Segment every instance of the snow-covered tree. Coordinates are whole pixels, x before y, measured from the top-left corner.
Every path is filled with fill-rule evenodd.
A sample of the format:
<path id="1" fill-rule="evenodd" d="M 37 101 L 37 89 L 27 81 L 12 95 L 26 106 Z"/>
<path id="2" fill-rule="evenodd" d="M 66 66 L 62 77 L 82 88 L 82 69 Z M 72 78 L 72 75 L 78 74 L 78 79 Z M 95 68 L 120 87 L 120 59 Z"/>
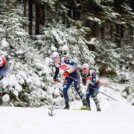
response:
<path id="1" fill-rule="evenodd" d="M 80 1 L 72 0 L 67 1 L 63 0 L 58 1 L 52 0 L 40 0 L 36 6 L 41 5 L 37 8 L 44 7 L 46 10 L 40 9 L 42 14 L 43 12 L 45 16 L 45 22 L 43 26 L 40 24 L 38 25 L 39 35 L 34 35 L 30 36 L 23 28 L 24 24 L 28 24 L 27 19 L 22 17 L 23 11 L 13 7 L 15 1 L 11 1 L 5 4 L 2 0 L 0 7 L 0 54 L 8 54 L 11 60 L 12 65 L 9 73 L 5 79 L 0 83 L 4 90 L 8 92 L 9 97 L 5 96 L 6 100 L 10 99 L 10 104 L 18 106 L 39 106 L 48 104 L 57 105 L 62 105 L 63 101 L 62 86 L 62 78 L 61 79 L 61 83 L 56 84 L 52 82 L 53 73 L 53 65 L 51 60 L 49 57 L 52 51 L 57 51 L 64 55 L 64 54 L 77 61 L 79 66 L 84 63 L 88 63 L 92 66 L 93 65 L 99 71 L 100 75 L 105 75 L 111 77 L 114 81 L 123 83 L 130 82 L 131 87 L 126 87 L 123 92 L 123 96 L 127 98 L 133 102 L 133 91 L 132 87 L 133 83 L 127 74 L 134 70 L 133 65 L 134 65 L 133 42 L 133 33 L 134 29 L 133 14 L 133 5 L 130 6 L 131 0 L 118 1 L 114 0 L 78 0 Z M 74 93 L 70 91 L 70 95 L 71 100 L 74 100 Z"/>
<path id="2" fill-rule="evenodd" d="M 89 63 L 94 64 L 94 54 L 90 51 L 89 51 L 87 46 L 88 42 L 85 38 L 85 36 L 89 30 L 89 29 L 85 27 L 77 28 L 77 23 L 76 26 L 71 26 L 73 27 L 66 28 L 65 25 L 60 24 L 54 25 L 56 26 L 51 26 L 47 28 L 44 27 L 42 30 L 42 35 L 38 35 L 37 37 L 38 43 L 37 47 L 41 50 L 42 53 L 46 55 L 50 55 L 50 52 L 54 51 L 58 51 L 62 54 L 64 54 L 64 52 L 71 58 L 75 59 L 79 64 L 81 64 L 85 62 Z M 71 50 L 73 51 L 70 51 Z"/>
<path id="3" fill-rule="evenodd" d="M 36 50 L 33 46 L 34 42 L 32 43 L 29 35 L 23 28 L 23 23 L 28 22 L 22 18 L 19 14 L 22 11 L 14 9 L 10 8 L 12 9 L 8 11 L 7 10 L 3 10 L 3 12 L 0 17 L 1 25 L 1 47 L 0 54 L 3 55 L 8 55 L 12 64 L 10 71 L 10 75 L 9 75 L 2 81 L 3 89 L 4 90 L 10 95 L 10 104 L 17 105 L 25 106 L 27 105 L 31 106 L 40 105 L 39 103 L 38 105 L 38 100 L 39 99 L 34 99 L 36 94 L 36 96 L 38 98 L 38 93 L 39 91 L 40 96 L 46 97 L 46 93 L 42 93 L 44 88 L 43 80 L 40 80 L 39 75 L 42 75 L 36 70 L 40 70 L 42 67 L 44 69 L 43 64 L 39 65 L 41 58 Z M 38 92 L 35 94 L 35 90 L 37 90 L 38 88 Z M 32 101 L 36 101 L 37 103 L 36 103 Z"/>

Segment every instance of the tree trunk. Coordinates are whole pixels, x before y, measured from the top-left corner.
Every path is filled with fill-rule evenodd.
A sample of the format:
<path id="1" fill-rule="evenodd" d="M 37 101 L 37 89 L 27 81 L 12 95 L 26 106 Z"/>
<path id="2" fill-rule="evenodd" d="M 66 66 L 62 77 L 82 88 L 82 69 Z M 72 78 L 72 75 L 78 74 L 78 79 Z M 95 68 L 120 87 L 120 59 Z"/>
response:
<path id="1" fill-rule="evenodd" d="M 23 3 L 24 5 L 24 17 L 26 17 L 26 12 L 27 0 L 22 1 L 25 3 Z M 24 30 L 26 27 L 26 25 L 24 23 L 23 26 Z"/>
<path id="2" fill-rule="evenodd" d="M 72 18 L 73 14 L 73 12 L 71 8 L 69 8 L 68 13 L 69 18 Z"/>
<path id="3" fill-rule="evenodd" d="M 109 25 L 111 26 L 110 33 L 111 39 L 115 38 L 114 37 L 114 25 L 113 24 Z"/>
<path id="4" fill-rule="evenodd" d="M 79 20 L 80 18 L 80 11 L 78 9 L 74 8 L 73 9 L 73 19 L 75 20 Z"/>
<path id="5" fill-rule="evenodd" d="M 133 38 L 134 32 L 134 27 L 132 26 L 129 27 L 130 33 L 130 40 L 133 41 L 134 41 L 134 36 Z"/>
<path id="6" fill-rule="evenodd" d="M 101 27 L 101 39 L 104 39 L 105 37 L 105 22 L 102 22 Z"/>
<path id="7" fill-rule="evenodd" d="M 120 32 L 120 28 L 119 24 L 116 24 L 116 31 L 115 38 L 115 42 L 118 43 L 119 47 L 121 43 L 121 39 L 120 36 L 121 38 L 120 34 L 121 36 Z"/>
<path id="8" fill-rule="evenodd" d="M 40 29 L 39 31 L 40 28 L 40 25 L 44 25 L 45 23 L 45 6 L 40 4 L 41 3 L 37 2 L 35 3 L 36 15 L 36 19 L 35 32 L 36 35 L 40 33 Z"/>
<path id="9" fill-rule="evenodd" d="M 123 39 L 124 37 L 124 25 L 120 25 L 120 38 Z"/>
<path id="10" fill-rule="evenodd" d="M 42 5 L 42 23 L 40 24 L 45 25 L 45 5 L 46 4 Z"/>
<path id="11" fill-rule="evenodd" d="M 33 0 L 29 0 L 29 9 L 28 7 L 29 11 L 29 34 L 32 35 L 32 29 L 33 25 L 32 21 L 33 15 L 33 7 L 32 9 L 33 4 Z"/>

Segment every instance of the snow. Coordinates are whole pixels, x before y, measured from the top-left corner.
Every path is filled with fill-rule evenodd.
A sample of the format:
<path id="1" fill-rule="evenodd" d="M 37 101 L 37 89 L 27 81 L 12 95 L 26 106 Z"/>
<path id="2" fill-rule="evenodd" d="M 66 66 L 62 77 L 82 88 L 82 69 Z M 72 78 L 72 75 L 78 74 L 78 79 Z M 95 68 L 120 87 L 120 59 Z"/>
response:
<path id="1" fill-rule="evenodd" d="M 91 44 L 94 45 L 99 43 L 96 38 L 91 38 L 91 40 L 89 42 L 90 46 Z"/>
<path id="2" fill-rule="evenodd" d="M 52 52 L 53 51 L 57 51 L 57 49 L 53 44 L 51 47 Z"/>
<path id="3" fill-rule="evenodd" d="M 117 18 L 118 16 L 122 16 L 118 13 L 115 12 L 111 13 L 111 14 L 113 18 Z"/>
<path id="4" fill-rule="evenodd" d="M 5 38 L 3 38 L 2 42 L 1 40 L 1 45 L 5 48 L 9 47 L 9 43 L 7 42 Z"/>
<path id="5" fill-rule="evenodd" d="M 96 22 L 101 25 L 101 23 L 102 23 L 100 19 L 96 17 L 88 17 L 88 20 Z"/>
<path id="6" fill-rule="evenodd" d="M 67 45 L 63 45 L 62 50 L 62 51 L 66 50 L 64 51 L 69 51 L 69 49 Z"/>
<path id="7" fill-rule="evenodd" d="M 53 116 L 49 116 L 48 112 L 51 110 L 46 106 L 45 106 L 37 108 L 31 108 L 9 107 L 0 107 L 0 126 L 1 134 L 8 134 L 10 131 L 10 134 L 44 134 L 44 133 L 51 134 L 75 134 L 73 133 L 79 134 L 83 133 L 86 134 L 90 134 L 88 133 L 95 134 L 133 134 L 134 132 L 134 128 L 133 126 L 134 122 L 134 118 L 133 114 L 134 110 L 134 107 L 129 104 L 121 95 L 120 93 L 111 89 L 107 87 L 101 86 L 101 87 L 100 91 L 118 100 L 116 101 L 115 101 L 105 96 L 100 93 L 98 96 L 100 103 L 102 111 L 101 112 L 97 112 L 93 101 L 91 98 L 91 105 L 92 111 L 86 111 L 72 110 L 72 108 L 78 108 L 82 105 L 80 101 L 74 101 L 69 105 L 71 106 L 70 110 L 56 109 L 54 109 L 54 114 Z M 120 85 L 114 84 L 106 78 L 101 78 L 102 81 L 111 83 L 111 86 L 114 88 L 122 90 L 123 86 L 123 84 Z M 58 90 L 53 89 L 54 91 L 58 93 Z M 5 100 L 9 99 L 6 95 Z"/>
<path id="8" fill-rule="evenodd" d="M 43 102 L 38 100 L 47 100 L 47 103 L 50 103 L 51 101 L 56 104 L 60 104 L 63 106 L 65 100 L 61 96 L 63 83 L 56 84 L 52 82 L 53 71 L 52 66 L 52 61 L 49 57 L 52 51 L 56 51 L 60 50 L 69 52 L 73 58 L 78 62 L 80 67 L 81 61 L 88 63 L 88 61 L 91 65 L 95 63 L 95 57 L 94 53 L 90 52 L 86 44 L 88 42 L 80 35 L 86 35 L 86 31 L 82 28 L 78 30 L 75 26 L 67 29 L 63 26 L 59 24 L 55 25 L 55 27 L 49 28 L 44 33 L 38 40 L 38 44 L 42 44 L 41 48 L 43 54 L 41 55 L 34 49 L 30 49 L 32 45 L 36 43 L 37 41 L 33 42 L 29 44 L 28 34 L 19 27 L 21 23 L 19 22 L 20 18 L 12 20 L 14 19 L 11 16 L 10 23 L 15 27 L 9 27 L 9 35 L 14 41 L 10 42 L 14 47 L 16 51 L 15 54 L 20 55 L 18 56 L 24 55 L 24 59 L 27 59 L 25 64 L 15 58 L 11 69 L 6 77 L 0 84 L 4 88 L 13 93 L 17 99 L 21 91 L 28 89 L 29 93 L 25 92 L 29 105 L 29 107 L 25 108 L 15 107 L 9 107 L 10 105 L 13 106 L 12 98 L 7 94 L 4 95 L 2 99 L 5 106 L 8 105 L 8 107 L 0 107 L 0 134 L 8 134 L 9 132 L 12 134 L 62 134 L 82 134 L 80 133 L 89 134 L 133 134 L 134 132 L 133 123 L 134 125 L 134 118 L 133 113 L 134 109 L 131 105 L 127 100 L 131 99 L 132 103 L 134 99 L 134 96 L 128 97 L 126 101 L 121 95 L 126 94 L 126 92 L 122 93 L 126 86 L 127 85 L 114 83 L 107 79 L 100 79 L 102 82 L 107 83 L 112 87 L 118 90 L 117 92 L 107 87 L 102 86 L 100 91 L 116 99 L 117 101 L 111 99 L 100 93 L 98 96 L 101 106 L 102 112 L 96 112 L 95 104 L 91 98 L 91 105 L 92 111 L 65 110 L 59 109 L 54 109 L 54 116 L 49 116 L 48 113 L 49 110 L 47 106 L 36 108 L 29 108 L 32 107 L 40 106 Z M 71 108 L 78 107 L 82 106 L 81 102 L 76 101 L 71 87 L 68 92 L 70 98 L 75 99 L 71 104 Z M 117 17 L 121 17 L 120 14 L 115 12 L 110 8 L 109 12 L 105 12 L 107 16 L 112 19 L 116 19 Z M 9 47 L 9 44 L 2 35 L 1 45 L 3 49 Z M 89 16 L 89 20 L 100 24 L 103 22 L 98 18 L 93 16 Z M 92 38 L 88 44 L 98 45 L 99 41 L 95 38 Z M 25 81 L 28 86 L 26 89 L 23 89 L 22 85 L 24 85 Z M 5 25 L 4 29 L 0 28 L 0 32 L 4 32 L 7 26 Z M 52 0 L 48 2 L 52 4 L 56 3 Z M 131 77 L 130 75 L 125 74 L 126 78 Z M 83 91 L 85 94 L 86 87 L 83 87 Z M 118 23 L 124 24 L 127 22 L 123 21 Z M 111 48 L 112 47 L 116 47 L 116 44 L 112 44 Z M 1 55 L 6 51 L 0 51 Z M 3 23 L 8 22 L 6 19 Z M 100 2 L 100 0 L 96 0 L 96 2 Z M 111 54 L 115 55 L 115 52 L 111 53 Z M 16 25 L 13 25 L 14 21 Z M 15 42 L 20 42 L 19 44 Z M 58 49 L 56 48 L 58 44 Z M 134 61 L 131 63 L 134 64 Z"/>
<path id="9" fill-rule="evenodd" d="M 62 110 L 56 109 L 54 110 L 55 114 L 54 116 L 49 116 L 48 113 L 48 109 L 43 107 L 39 108 L 28 108 L 6 107 L 1 107 L 0 110 L 0 126 L 1 134 L 8 134 L 10 131 L 10 134 L 31 134 L 45 134 L 43 133 L 52 134 L 75 134 L 73 133 L 80 134 L 82 133 L 87 134 L 108 134 L 133 134 L 134 131 L 133 124 L 134 123 L 133 108 L 126 105 L 120 104 L 117 110 L 108 110 L 100 112 L 93 111 L 89 111 L 67 110 Z"/>
<path id="10" fill-rule="evenodd" d="M 6 106 L 8 107 L 1 106 L 0 109 L 0 120 L 1 118 L 0 125 L 0 134 L 8 134 L 10 131 L 10 134 L 45 134 L 43 133 L 50 134 L 75 134 L 73 133 L 79 134 L 83 133 L 86 134 L 90 134 L 88 133 L 95 134 L 133 134 L 134 130 L 133 123 L 134 125 L 134 118 L 133 114 L 134 110 L 134 107 L 129 104 L 131 103 L 128 103 L 126 99 L 125 99 L 121 96 L 120 92 L 114 91 L 114 90 L 104 86 L 101 86 L 101 87 L 100 91 L 118 100 L 116 101 L 115 101 L 107 97 L 100 93 L 98 97 L 102 111 L 97 113 L 95 105 L 92 99 L 91 100 L 91 105 L 92 111 L 86 111 L 72 110 L 72 108 L 78 108 L 82 106 L 82 102 L 75 100 L 70 104 L 71 108 L 70 110 L 56 109 L 54 109 L 54 114 L 53 116 L 49 116 L 48 112 L 50 111 L 47 106 L 45 106 L 37 108 L 28 108 L 12 107 Z M 120 91 L 122 91 L 125 85 L 121 84 L 113 83 L 110 79 L 104 78 L 100 78 L 101 81 L 108 84 L 110 86 L 119 90 Z M 54 86 L 56 87 L 49 87 L 52 89 L 47 91 L 55 92 L 55 96 L 59 94 L 60 83 Z M 44 96 L 49 97 L 52 101 L 53 99 L 47 94 L 43 94 L 42 90 L 38 89 L 38 93 L 43 95 Z M 5 95 L 2 100 L 6 103 L 10 99 L 9 96 Z M 53 102 L 57 100 L 58 101 L 63 101 L 63 98 L 60 98 L 60 97 L 53 101 Z M 85 91 L 86 87 L 82 86 L 83 91 Z M 73 90 L 70 88 L 69 93 Z M 50 60 L 48 59 L 45 61 L 47 62 Z M 33 92 L 33 94 L 35 93 L 35 96 L 37 93 Z"/>

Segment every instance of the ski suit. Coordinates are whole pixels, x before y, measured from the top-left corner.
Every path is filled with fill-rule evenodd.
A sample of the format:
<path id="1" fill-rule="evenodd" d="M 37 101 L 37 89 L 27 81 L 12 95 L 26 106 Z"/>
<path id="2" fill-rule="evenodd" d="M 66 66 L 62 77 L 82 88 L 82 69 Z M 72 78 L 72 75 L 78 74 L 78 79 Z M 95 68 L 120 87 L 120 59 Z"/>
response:
<path id="1" fill-rule="evenodd" d="M 1 59 L 0 57 L 0 80 L 2 80 L 6 75 L 10 68 L 10 64 L 11 65 L 3 56 Z"/>
<path id="2" fill-rule="evenodd" d="M 91 111 L 90 102 L 90 97 L 92 97 L 96 105 L 97 110 L 100 111 L 100 107 L 99 102 L 97 98 L 97 94 L 99 93 L 99 88 L 100 88 L 99 84 L 99 80 L 97 76 L 96 77 L 96 72 L 94 70 L 90 70 L 89 68 L 89 73 L 87 75 L 83 74 L 82 75 L 82 81 L 84 85 L 88 84 L 88 86 L 86 92 L 86 100 L 87 106 Z"/>
<path id="3" fill-rule="evenodd" d="M 77 63 L 67 57 L 63 57 L 65 58 L 62 58 L 60 63 L 56 64 L 55 65 L 56 70 L 55 72 L 54 79 L 57 79 L 57 77 L 59 73 L 59 69 L 63 70 L 65 73 L 66 71 L 69 72 L 67 77 L 66 75 L 64 82 L 63 87 L 63 92 L 65 103 L 65 104 L 68 103 L 69 100 L 67 92 L 69 88 L 73 81 L 74 83 L 74 87 L 77 92 L 83 103 L 83 105 L 87 105 L 86 104 L 83 94 L 80 89 L 80 85 L 79 80 L 80 82 L 80 77 L 79 73 L 77 69 Z M 73 80 L 75 79 L 78 81 Z M 71 77 L 73 78 L 70 78 Z"/>

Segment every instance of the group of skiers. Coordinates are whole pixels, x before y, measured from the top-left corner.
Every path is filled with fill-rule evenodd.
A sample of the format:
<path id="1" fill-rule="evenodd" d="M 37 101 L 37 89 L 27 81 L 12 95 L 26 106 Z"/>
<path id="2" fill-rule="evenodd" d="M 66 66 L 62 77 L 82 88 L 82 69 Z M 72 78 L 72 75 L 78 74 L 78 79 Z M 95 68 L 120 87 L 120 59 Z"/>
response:
<path id="1" fill-rule="evenodd" d="M 101 111 L 98 99 L 97 100 L 97 95 L 99 91 L 99 80 L 97 76 L 96 77 L 96 73 L 94 70 L 90 69 L 89 65 L 87 63 L 83 64 L 81 70 L 82 68 L 82 74 L 79 72 L 77 63 L 73 60 L 68 58 L 69 57 L 61 57 L 58 52 L 53 52 L 50 57 L 54 62 L 55 68 L 55 73 L 53 78 L 54 82 L 59 82 L 58 76 L 59 72 L 59 69 L 63 70 L 63 75 L 65 78 L 63 86 L 63 93 L 65 102 L 65 106 L 64 109 L 68 109 L 70 108 L 69 103 L 68 93 L 67 93 L 69 88 L 72 83 L 74 83 L 74 87 L 79 96 L 81 100 L 83 105 L 81 109 L 87 109 L 91 110 L 90 101 L 90 97 L 92 97 L 96 105 L 97 111 Z M 10 67 L 9 58 L 5 56 L 0 58 L 0 81 L 5 77 Z M 83 85 L 86 85 L 87 83 L 86 98 L 85 96 L 82 92 L 80 88 L 80 76 L 82 77 L 82 81 Z"/>
<path id="2" fill-rule="evenodd" d="M 82 74 L 79 72 L 77 63 L 65 56 L 66 57 L 61 57 L 59 53 L 57 52 L 53 52 L 50 57 L 53 61 L 55 66 L 55 74 L 53 78 L 54 82 L 59 82 L 58 76 L 59 72 L 59 69 L 63 70 L 63 75 L 65 78 L 63 86 L 63 93 L 65 102 L 65 106 L 64 109 L 68 109 L 70 108 L 69 104 L 69 100 L 67 92 L 71 84 L 74 82 L 74 87 L 79 96 L 81 100 L 83 105 L 81 109 L 86 109 L 91 110 L 90 99 L 90 97 L 92 97 L 96 105 L 97 111 L 101 111 L 98 99 L 97 100 L 97 95 L 99 92 L 99 80 L 97 76 L 95 71 L 91 69 L 87 63 L 83 64 L 81 70 L 82 68 Z M 83 85 L 86 85 L 87 83 L 86 97 L 85 97 L 80 88 L 80 76 L 82 77 L 82 81 Z"/>

